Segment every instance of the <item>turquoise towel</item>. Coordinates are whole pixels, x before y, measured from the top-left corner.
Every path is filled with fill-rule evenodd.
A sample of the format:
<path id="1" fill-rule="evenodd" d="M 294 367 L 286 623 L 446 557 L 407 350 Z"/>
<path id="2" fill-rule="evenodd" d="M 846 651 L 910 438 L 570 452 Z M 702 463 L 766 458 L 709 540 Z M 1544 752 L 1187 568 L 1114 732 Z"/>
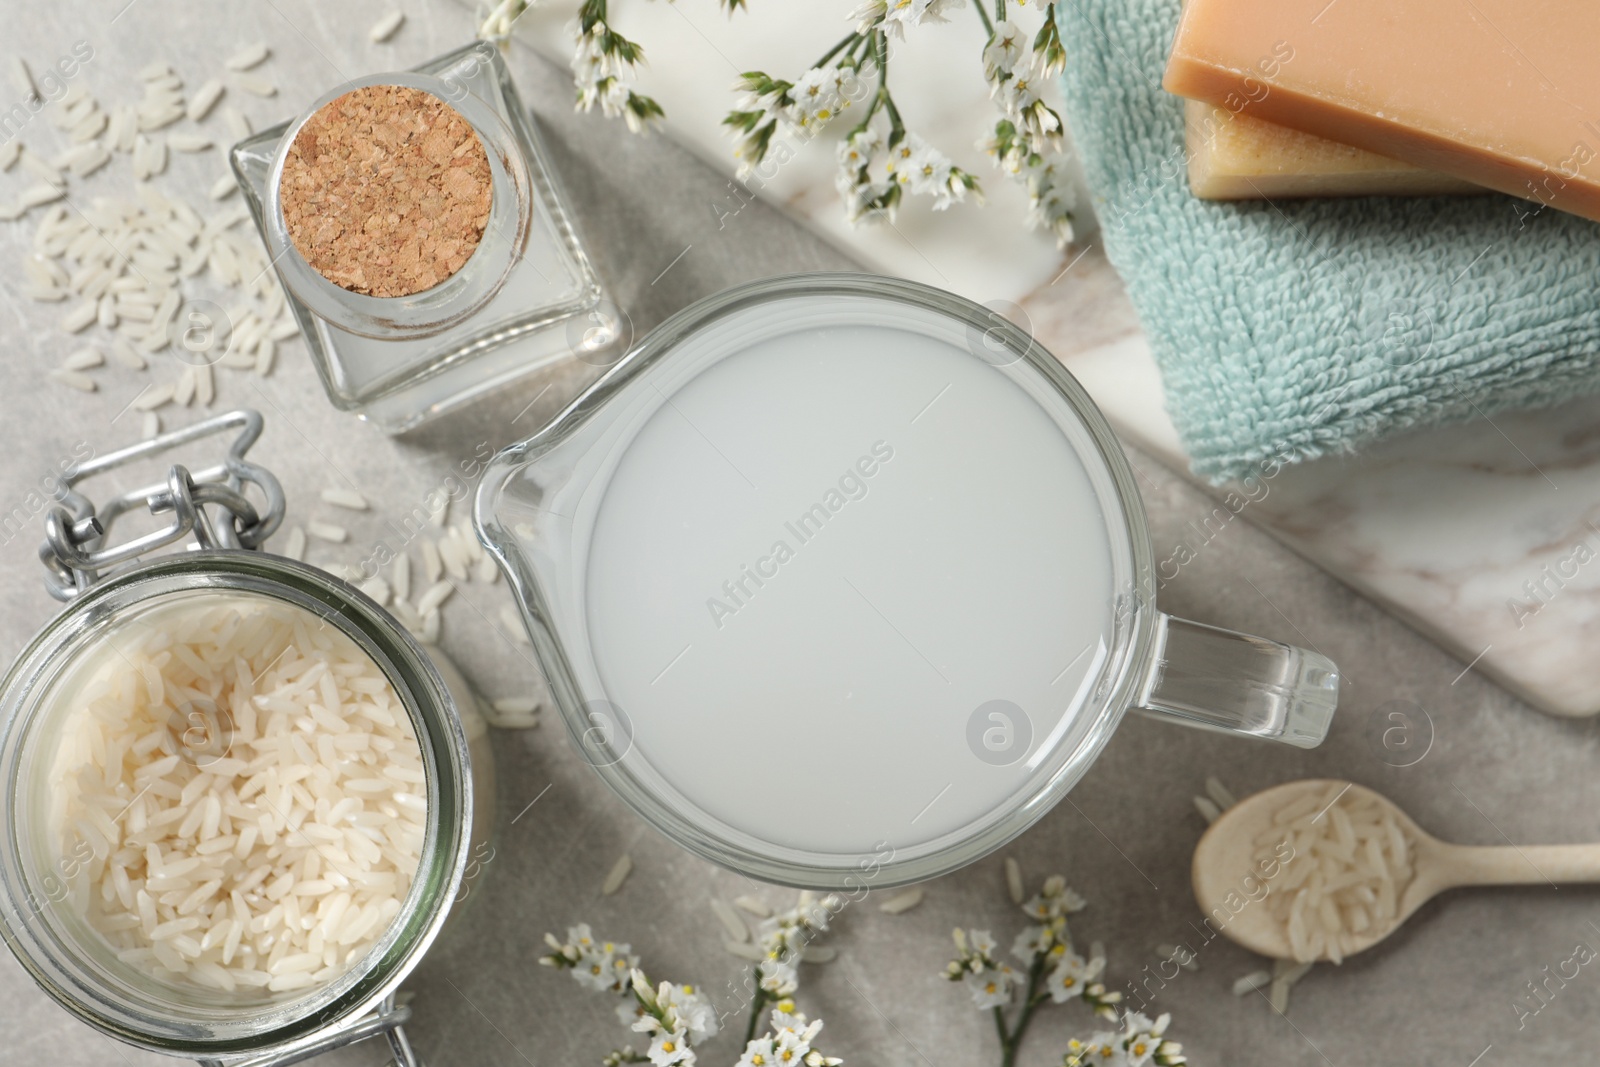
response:
<path id="1" fill-rule="evenodd" d="M 1182 103 L 1159 88 L 1168 46 L 1178 21 L 1180 0 L 1070 0 L 1058 7 L 1069 52 L 1065 118 L 1083 158 L 1107 254 L 1126 284 L 1163 376 L 1167 406 L 1197 473 L 1214 481 L 1243 476 L 1258 462 L 1287 451 L 1298 459 L 1354 450 L 1400 430 L 1480 418 L 1502 409 L 1547 405 L 1600 390 L 1600 225 L 1503 196 L 1282 201 L 1275 204 L 1202 202 L 1190 195 L 1185 172 Z"/>

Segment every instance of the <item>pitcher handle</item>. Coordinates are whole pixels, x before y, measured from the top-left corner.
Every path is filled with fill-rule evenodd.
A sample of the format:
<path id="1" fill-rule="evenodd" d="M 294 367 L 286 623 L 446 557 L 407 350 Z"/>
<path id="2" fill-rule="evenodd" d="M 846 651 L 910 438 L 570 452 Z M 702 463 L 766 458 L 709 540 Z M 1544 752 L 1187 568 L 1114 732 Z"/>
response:
<path id="1" fill-rule="evenodd" d="M 1323 654 L 1162 614 L 1158 621 L 1156 649 L 1135 710 L 1145 714 L 1191 726 L 1269 739 L 1301 748 L 1316 748 L 1326 736 L 1338 700 L 1339 678 L 1337 666 Z"/>

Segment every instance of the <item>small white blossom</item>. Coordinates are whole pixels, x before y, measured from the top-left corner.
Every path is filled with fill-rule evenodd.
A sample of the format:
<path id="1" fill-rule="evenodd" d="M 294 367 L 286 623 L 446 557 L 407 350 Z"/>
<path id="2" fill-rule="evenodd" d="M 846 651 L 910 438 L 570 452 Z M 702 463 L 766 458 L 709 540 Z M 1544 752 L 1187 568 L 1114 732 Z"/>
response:
<path id="1" fill-rule="evenodd" d="M 977 1009 L 984 1010 L 1009 1005 L 1012 1001 L 1014 977 L 1008 966 L 997 969 L 989 969 L 969 975 L 963 980 Z"/>
<path id="2" fill-rule="evenodd" d="M 1140 1012 L 1129 1012 L 1124 1018 L 1124 1045 L 1129 1067 L 1144 1067 L 1161 1051 L 1164 1044 L 1171 1045 L 1161 1039 L 1170 1022 L 1170 1014 L 1163 1014 L 1153 1022 Z"/>
<path id="3" fill-rule="evenodd" d="M 774 1047 L 774 1062 L 781 1067 L 799 1067 L 804 1063 L 806 1055 L 810 1050 L 810 1044 L 803 1035 L 792 1032 L 783 1032 L 778 1034 Z"/>
<path id="4" fill-rule="evenodd" d="M 759 964 L 760 976 L 760 986 L 765 992 L 777 996 L 786 996 L 793 992 L 798 983 L 798 973 L 796 964 L 792 958 L 773 957 L 763 961 Z"/>
<path id="5" fill-rule="evenodd" d="M 1017 25 L 1008 20 L 1002 20 L 994 23 L 994 32 L 983 52 L 983 61 L 987 78 L 992 81 L 1000 74 L 1012 74 L 1029 54 L 1026 34 Z"/>
<path id="6" fill-rule="evenodd" d="M 1069 1042 L 1064 1062 L 1069 1067 L 1128 1067 L 1126 1057 L 1120 1042 L 1120 1035 L 1112 1032 L 1098 1032 L 1085 1041 L 1074 1039 Z"/>
<path id="7" fill-rule="evenodd" d="M 1088 904 L 1080 895 L 1065 885 L 1064 879 L 1059 875 L 1048 878 L 1040 892 L 1022 906 L 1024 913 L 1037 920 L 1044 921 L 1057 918 L 1083 910 Z"/>
<path id="8" fill-rule="evenodd" d="M 774 1043 L 772 1038 L 768 1036 L 755 1039 L 748 1043 L 742 1056 L 736 1063 L 735 1067 L 772 1067 L 776 1062 L 774 1055 Z"/>
<path id="9" fill-rule="evenodd" d="M 1088 960 L 1075 953 L 1065 952 L 1055 964 L 1045 984 L 1052 1002 L 1059 1003 L 1082 996 L 1086 987 L 1104 968 L 1104 959 Z"/>
<path id="10" fill-rule="evenodd" d="M 965 0 L 889 0 L 885 5 L 871 5 L 885 7 L 880 22 L 882 30 L 899 39 L 904 39 L 906 27 L 946 22 L 945 11 L 965 7 Z"/>
<path id="11" fill-rule="evenodd" d="M 707 997 L 692 986 L 662 982 L 658 988 L 656 999 L 656 1007 L 665 1018 L 667 1026 L 676 1031 L 686 1029 L 692 1041 L 702 1041 L 716 1033 L 718 1028 L 717 1016 Z"/>
<path id="12" fill-rule="evenodd" d="M 696 1055 L 689 1043 L 687 1034 L 683 1031 L 667 1031 L 663 1029 L 657 1032 L 652 1041 L 647 1054 L 650 1061 L 656 1067 L 674 1067 L 680 1065 L 687 1067 L 695 1063 Z"/>
<path id="13" fill-rule="evenodd" d="M 885 17 L 888 7 L 887 0 L 865 0 L 846 17 L 855 23 L 857 33 L 864 34 L 868 33 Z"/>
<path id="14" fill-rule="evenodd" d="M 1030 925 L 1018 934 L 1012 945 L 1012 955 L 1029 965 L 1038 955 L 1049 947 L 1053 940 L 1052 932 L 1049 927 L 1042 925 Z"/>
<path id="15" fill-rule="evenodd" d="M 794 102 L 787 116 L 794 124 L 803 127 L 825 123 L 836 115 L 845 103 L 840 75 L 836 67 L 811 68 L 798 78 L 790 92 Z"/>
<path id="16" fill-rule="evenodd" d="M 847 168 L 840 171 L 836 178 L 836 187 L 844 204 L 847 218 L 854 225 L 883 214 L 892 220 L 894 213 L 894 204 L 885 200 L 895 187 L 886 183 L 873 180 L 869 171 L 863 171 L 857 168 Z"/>
<path id="17" fill-rule="evenodd" d="M 1026 221 L 1030 227 L 1053 235 L 1059 247 L 1064 247 L 1074 238 L 1073 213 L 1076 206 L 1076 193 L 1067 176 L 1067 156 L 1053 155 L 1048 157 L 1032 156 L 1020 174 L 1028 186 L 1030 197 L 1030 206 Z M 1082 898 L 1066 889 L 1065 893 L 1078 905 L 1069 910 L 1079 910 L 1082 906 Z"/>

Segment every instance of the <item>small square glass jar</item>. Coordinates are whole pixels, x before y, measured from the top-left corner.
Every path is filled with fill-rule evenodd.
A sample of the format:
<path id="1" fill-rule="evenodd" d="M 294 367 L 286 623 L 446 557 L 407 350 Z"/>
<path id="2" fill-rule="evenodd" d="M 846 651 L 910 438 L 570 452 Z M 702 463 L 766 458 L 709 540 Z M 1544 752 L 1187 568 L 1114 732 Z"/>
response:
<path id="1" fill-rule="evenodd" d="M 571 355 L 582 356 L 608 347 L 617 337 L 615 314 L 576 235 L 562 191 L 544 163 L 545 150 L 496 47 L 483 41 L 439 57 L 409 72 L 374 75 L 346 83 L 319 98 L 299 119 L 260 132 L 233 147 L 231 161 L 332 404 L 395 434 Z M 324 105 L 352 90 L 373 85 L 400 85 L 428 92 L 451 106 L 474 128 L 488 154 L 492 185 L 491 214 L 480 243 L 461 269 L 431 288 L 409 296 L 380 298 L 345 289 L 324 277 L 293 247 L 278 197 L 285 157 L 302 125 Z"/>

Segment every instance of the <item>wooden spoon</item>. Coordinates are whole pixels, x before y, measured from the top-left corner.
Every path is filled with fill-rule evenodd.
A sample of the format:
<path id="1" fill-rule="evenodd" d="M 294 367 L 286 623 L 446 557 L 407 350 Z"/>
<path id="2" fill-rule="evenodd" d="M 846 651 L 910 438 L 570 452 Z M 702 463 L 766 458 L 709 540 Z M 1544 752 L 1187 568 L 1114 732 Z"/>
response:
<path id="1" fill-rule="evenodd" d="M 1395 918 L 1376 922 L 1349 942 L 1343 956 L 1364 950 L 1384 939 L 1432 897 L 1448 889 L 1467 886 L 1547 884 L 1600 882 L 1600 844 L 1485 847 L 1447 844 L 1426 833 L 1391 801 L 1361 786 L 1339 780 L 1315 779 L 1290 782 L 1255 794 L 1227 810 L 1202 837 L 1193 856 L 1192 881 L 1196 899 L 1212 926 L 1235 942 L 1262 955 L 1284 959 L 1293 958 L 1286 928 L 1264 903 L 1274 881 L 1256 858 L 1258 837 L 1271 827 L 1274 814 L 1312 794 L 1320 797 L 1341 788 L 1387 808 L 1408 838 L 1414 875 L 1398 896 Z"/>

